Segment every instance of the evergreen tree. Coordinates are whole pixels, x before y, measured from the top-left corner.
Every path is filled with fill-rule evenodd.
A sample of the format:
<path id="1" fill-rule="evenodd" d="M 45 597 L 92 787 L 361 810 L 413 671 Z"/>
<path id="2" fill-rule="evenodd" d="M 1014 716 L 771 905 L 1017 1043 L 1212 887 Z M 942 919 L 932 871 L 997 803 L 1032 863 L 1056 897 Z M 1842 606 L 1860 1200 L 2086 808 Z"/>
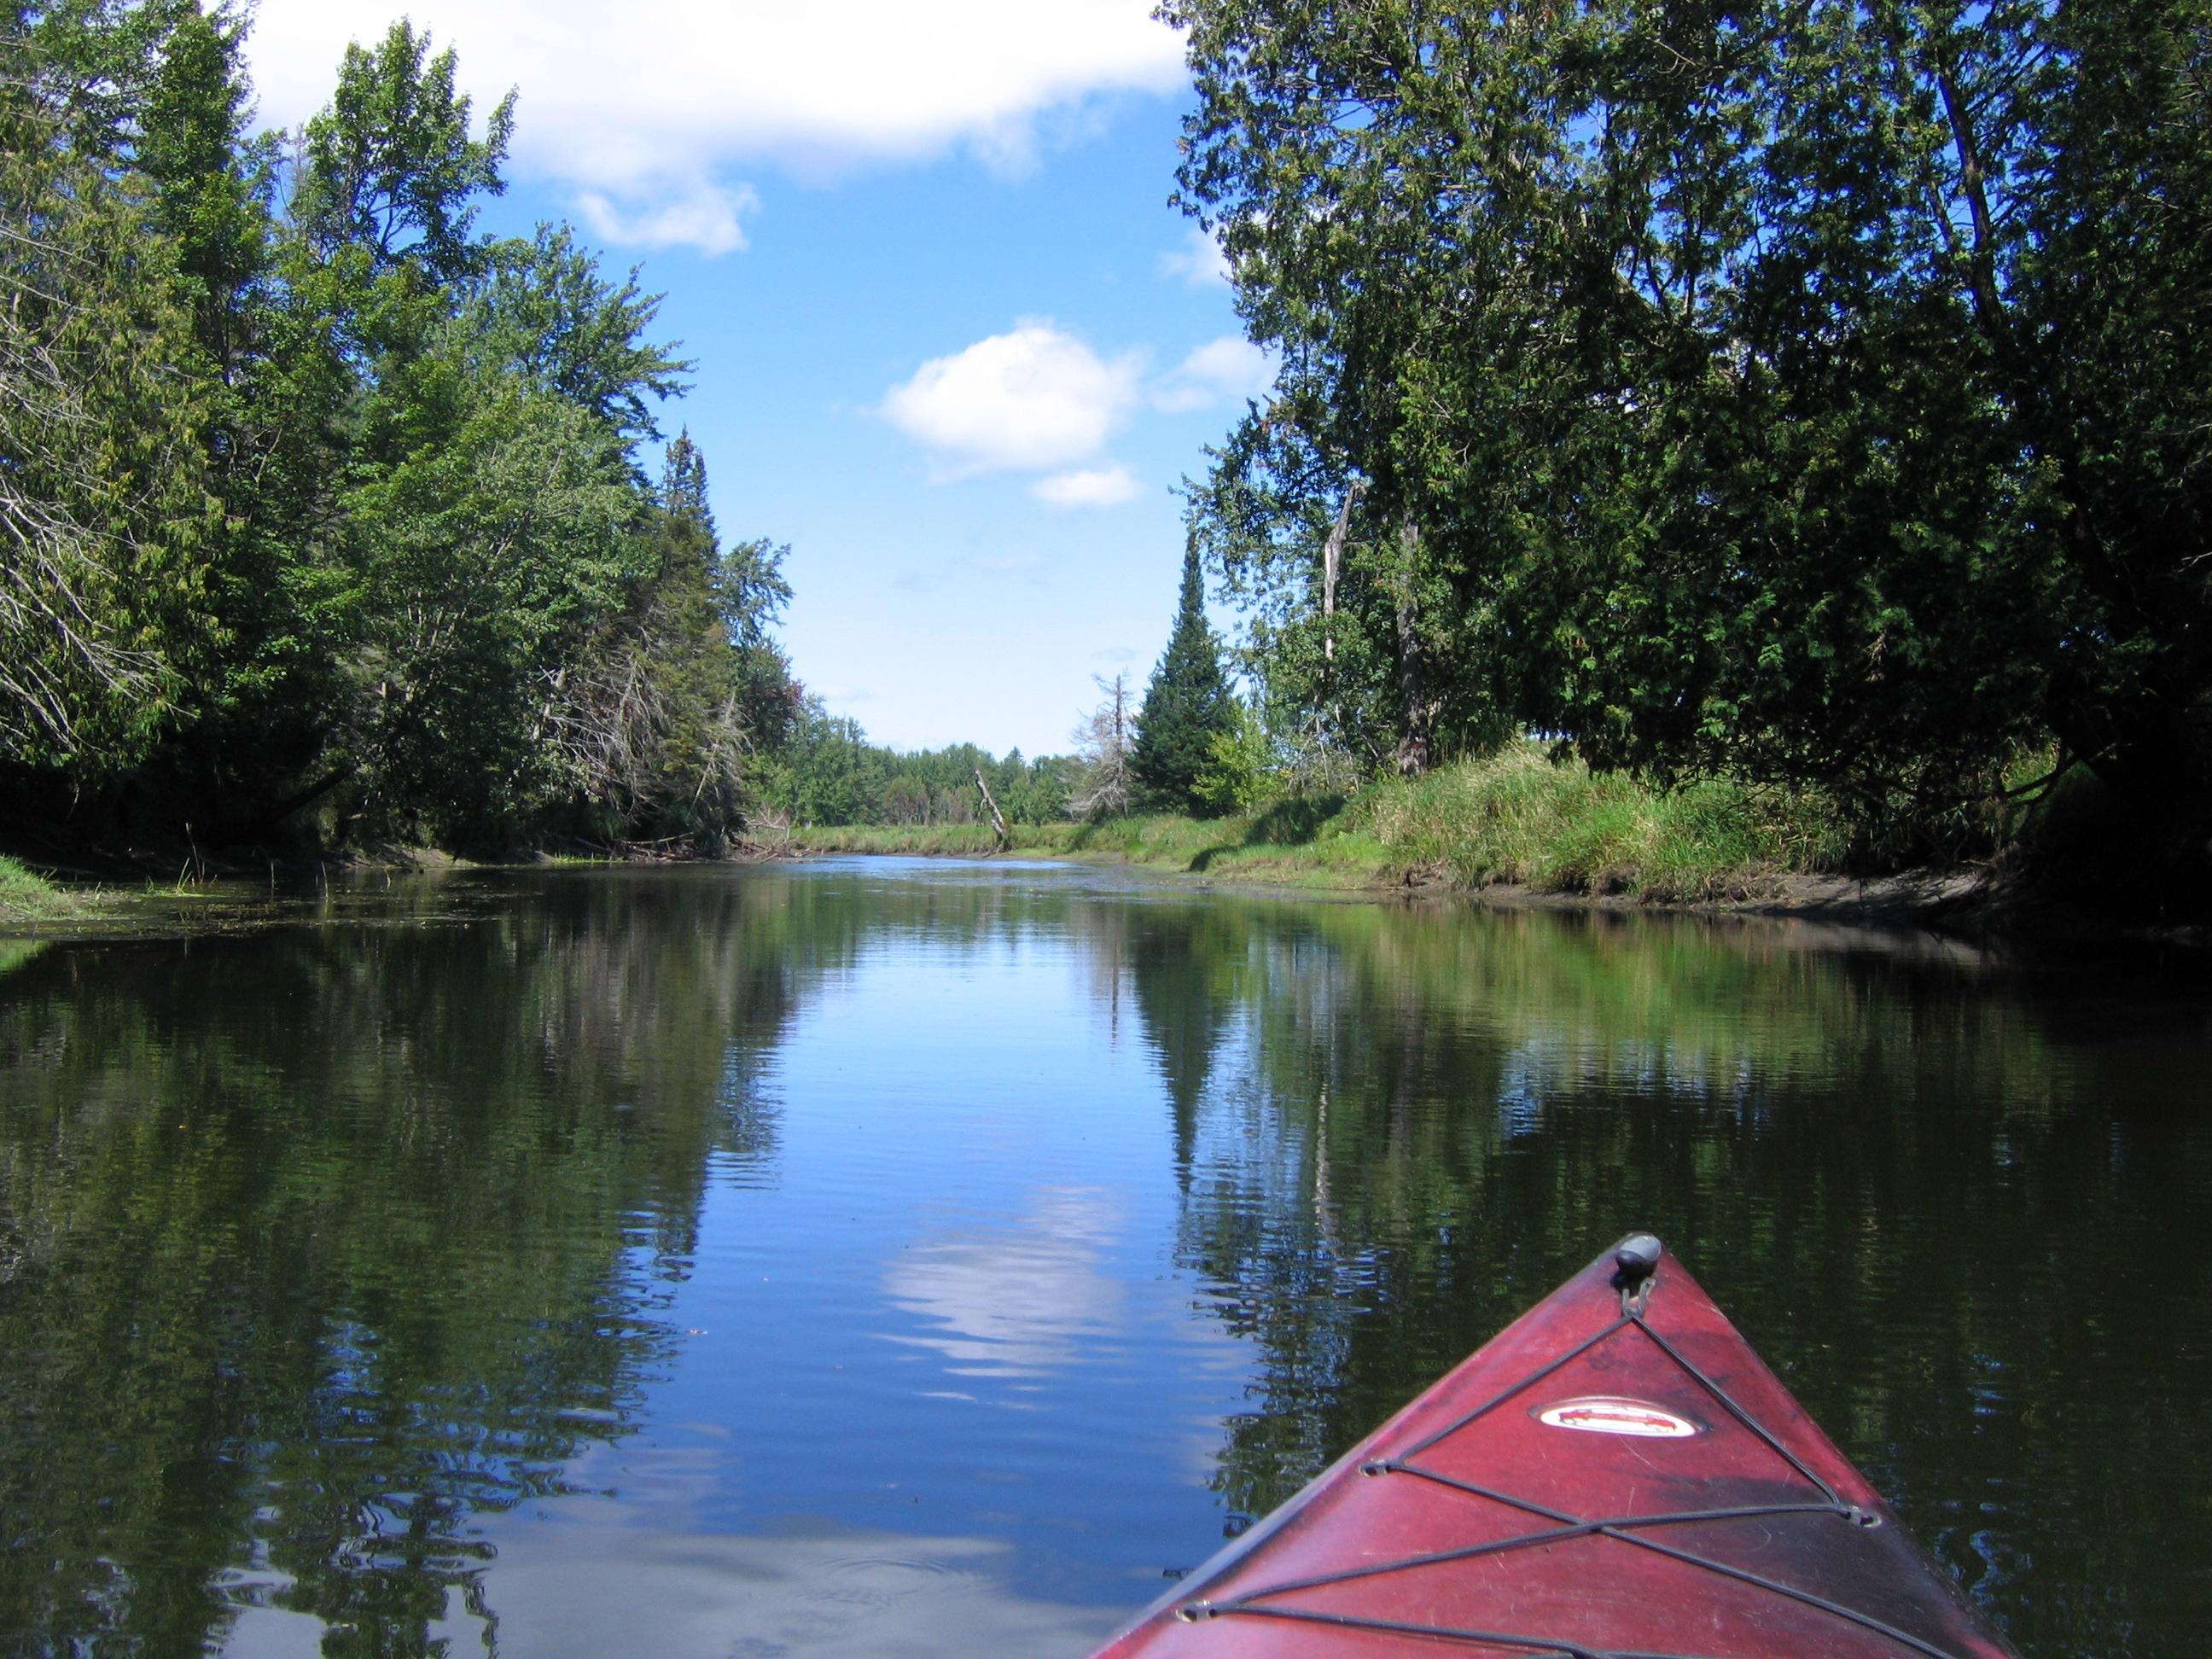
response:
<path id="1" fill-rule="evenodd" d="M 1170 640 L 1149 683 L 1139 717 L 1130 765 L 1144 801 L 1172 811 L 1203 813 L 1210 810 L 1197 793 L 1198 781 L 1211 764 L 1216 736 L 1235 729 L 1236 705 L 1221 664 L 1219 643 L 1206 618 L 1197 544 L 1194 538 L 1185 551 L 1176 621 Z"/>
<path id="2" fill-rule="evenodd" d="M 0 23 L 0 764 L 65 771 L 73 780 L 143 757 L 207 634 L 208 546 L 215 515 L 198 440 L 205 410 L 185 366 L 191 354 L 191 319 L 174 295 L 173 248 L 154 232 L 137 175 L 110 175 L 70 124 L 69 76 L 51 70 L 21 27 L 19 7 L 13 28 Z"/>
<path id="3" fill-rule="evenodd" d="M 539 722 L 571 790 L 599 821 L 590 825 L 595 833 L 663 839 L 682 836 L 709 848 L 722 844 L 745 819 L 751 760 L 764 738 L 780 742 L 787 718 L 761 713 L 793 692 L 786 661 L 764 631 L 790 592 L 779 573 L 783 550 L 754 543 L 733 550 L 742 572 L 722 553 L 708 501 L 705 460 L 686 431 L 668 446 L 661 488 L 636 550 L 636 570 L 627 606 L 607 616 L 583 651 L 541 678 L 550 690 Z"/>
<path id="4" fill-rule="evenodd" d="M 1199 522 L 1228 592 L 1252 608 L 1261 679 L 1313 714 L 1334 746 L 1382 750 L 1405 771 L 1530 728 L 1568 738 L 1592 764 L 1668 776 L 1723 774 L 1820 787 L 1870 848 L 1949 836 L 1964 805 L 1998 795 L 2014 754 L 2055 741 L 2179 848 L 2212 837 L 2212 358 L 2201 323 L 2212 266 L 2212 217 L 2165 204 L 2203 201 L 2212 181 L 2203 0 L 2118 0 L 2108 5 L 1667 7 L 1626 0 L 1556 8 L 1169 0 L 1160 15 L 1185 32 L 1197 93 L 1179 173 L 1183 199 L 1220 236 L 1254 340 L 1281 354 L 1276 385 L 1220 452 Z"/>
<path id="5" fill-rule="evenodd" d="M 149 88 L 137 148 L 137 162 L 152 185 L 151 217 L 174 246 L 181 295 L 192 307 L 194 330 L 215 376 L 227 386 L 235 383 L 250 346 L 248 295 L 269 264 L 270 227 L 266 200 L 270 146 L 247 136 L 252 95 L 244 67 L 245 21 L 223 9 L 210 14 L 193 9 L 182 11 L 165 43 Z"/>

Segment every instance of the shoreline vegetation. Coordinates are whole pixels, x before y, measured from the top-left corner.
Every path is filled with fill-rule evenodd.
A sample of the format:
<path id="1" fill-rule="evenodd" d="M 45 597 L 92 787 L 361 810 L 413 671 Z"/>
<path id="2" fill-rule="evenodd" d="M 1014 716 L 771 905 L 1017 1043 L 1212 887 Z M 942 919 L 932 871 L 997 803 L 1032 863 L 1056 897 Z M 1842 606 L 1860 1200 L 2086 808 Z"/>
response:
<path id="1" fill-rule="evenodd" d="M 2050 788 L 2018 808 L 2009 853 L 1952 868 L 1854 869 L 1848 836 L 1815 796 L 1710 779 L 1667 792 L 1522 744 L 1413 779 L 1379 781 L 1348 798 L 1281 801 L 1259 811 L 1209 819 L 1146 812 L 1100 821 L 1009 824 L 1008 855 L 1109 862 L 1230 883 L 1376 896 L 1411 891 L 1658 908 L 1719 908 L 1862 918 L 1869 922 L 1923 921 L 2063 901 L 2032 885 L 2035 872 L 2060 861 L 2057 836 L 2031 814 L 2059 795 Z M 796 825 L 784 844 L 796 854 L 988 857 L 1003 850 L 988 823 Z M 2112 902 L 2084 885 L 2085 908 L 2107 908 L 2116 930 L 2140 925 L 2145 907 Z"/>
<path id="2" fill-rule="evenodd" d="M 43 877 L 14 859 L 0 854 L 0 937 L 16 927 L 69 920 L 84 914 L 92 902 L 84 895 Z"/>
<path id="3" fill-rule="evenodd" d="M 2078 773 L 2022 791 L 1986 826 L 1998 849 L 1991 857 L 1942 866 L 1865 865 L 1837 817 L 1815 793 L 1709 779 L 1665 790 L 1526 741 L 1413 778 L 1373 781 L 1349 795 L 1281 799 L 1250 811 L 1207 817 L 1144 810 L 1089 820 L 1013 818 L 1000 835 L 957 799 L 943 802 L 957 817 L 928 823 L 768 823 L 713 856 L 656 848 L 543 847 L 521 862 L 580 867 L 683 861 L 757 862 L 839 854 L 1056 860 L 1125 866 L 1175 880 L 1378 898 L 1411 894 L 1519 903 L 1668 910 L 1725 910 L 1879 925 L 1954 926 L 1980 931 L 2063 917 L 2072 932 L 2192 931 L 2204 919 L 2191 906 L 2174 910 L 2131 877 L 2125 815 L 2114 813 L 2094 780 Z M 198 859 L 173 884 L 158 854 L 100 872 L 49 873 L 0 853 L 0 938 L 125 918 L 144 900 L 207 893 L 268 871 L 273 892 L 279 871 L 514 867 L 514 855 L 466 860 L 435 848 L 390 845 L 299 858 Z"/>
<path id="4" fill-rule="evenodd" d="M 1276 368 L 1184 489 L 1186 538 L 1172 634 L 1147 684 L 1117 672 L 1060 755 L 884 748 L 800 681 L 775 632 L 792 593 L 782 544 L 718 530 L 699 447 L 658 418 L 695 370 L 659 333 L 659 300 L 557 222 L 502 237 L 477 222 L 504 185 L 519 94 L 474 109 L 455 52 L 404 20 L 343 53 L 322 109 L 292 130 L 256 131 L 244 9 L 205 0 L 24 8 L 0 36 L 0 218 L 27 233 L 0 240 L 0 404 L 11 408 L 0 508 L 28 531 L 0 624 L 1 922 L 125 911 L 132 896 L 334 866 L 1012 848 L 1314 889 L 1522 890 L 1602 902 L 1729 904 L 1990 922 L 1993 910 L 2064 912 L 2118 931 L 2212 918 L 2211 355 L 2192 348 L 2212 221 L 2140 209 L 2212 194 L 2198 14 L 2170 4 L 1938 19 L 1759 12 L 1666 38 L 1548 14 L 1515 31 L 1451 4 L 1405 21 L 1358 5 L 1290 25 L 1254 0 L 1170 0 L 1194 79 L 1176 198 L 1218 241 L 1249 337 Z"/>
<path id="5" fill-rule="evenodd" d="M 1839 868 L 1844 849 L 1802 805 L 1717 781 L 1660 793 L 1620 775 L 1596 775 L 1576 760 L 1554 762 L 1523 744 L 1486 758 L 1440 769 L 1419 779 L 1376 782 L 1348 797 L 1282 800 L 1256 811 L 1212 818 L 1142 811 L 1097 821 L 1009 824 L 1012 853 L 1109 860 L 1237 880 L 1338 890 L 1423 888 L 1470 890 L 1507 884 L 1550 894 L 1625 897 L 1665 904 L 1718 901 L 1750 896 L 1767 875 L 1829 873 Z M 987 855 L 998 849 L 994 830 L 985 823 L 797 826 L 789 842 L 799 852 Z"/>

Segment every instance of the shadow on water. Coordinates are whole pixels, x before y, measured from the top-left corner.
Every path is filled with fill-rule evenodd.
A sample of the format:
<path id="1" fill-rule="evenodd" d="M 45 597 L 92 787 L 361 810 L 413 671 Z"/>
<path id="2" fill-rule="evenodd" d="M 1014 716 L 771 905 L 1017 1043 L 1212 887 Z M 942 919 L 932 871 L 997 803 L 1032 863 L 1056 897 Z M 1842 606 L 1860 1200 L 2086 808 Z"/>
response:
<path id="1" fill-rule="evenodd" d="M 2212 1227 L 2212 1002 L 2201 972 L 1997 960 L 1941 940 L 1680 919 L 1423 911 L 1129 888 L 1096 872 L 884 860 L 783 871 L 497 874 L 337 897 L 337 924 L 127 944 L 57 944 L 0 968 L 0 1648 L 309 1652 L 652 1651 L 1075 1651 L 1320 1467 L 1623 1230 L 1660 1231 L 1827 1428 L 2033 1658 L 2186 1653 L 2212 1587 L 2212 1441 L 2196 1432 L 2212 1295 L 2185 1243 Z M 802 1177 L 812 1196 L 742 1212 L 753 1239 L 798 1238 L 822 1271 L 798 1325 L 738 1329 L 753 1389 L 726 1401 L 687 1355 L 683 1300 L 715 1270 L 727 1317 L 768 1319 L 765 1259 L 734 1273 L 718 1186 L 774 1195 Z M 775 1344 L 823 1346 L 811 1376 L 882 1415 L 875 1436 L 823 1436 L 848 1399 L 773 1388 Z M 1012 1199 L 980 1211 L 961 1187 L 926 1228 L 895 1219 L 921 1185 L 982 1168 Z M 958 1513 L 892 1511 L 976 1444 L 1020 1467 L 961 1471 Z M 658 1401 L 720 1413 L 693 1443 L 655 1433 Z M 1098 1420 L 1102 1401 L 1170 1421 Z"/>

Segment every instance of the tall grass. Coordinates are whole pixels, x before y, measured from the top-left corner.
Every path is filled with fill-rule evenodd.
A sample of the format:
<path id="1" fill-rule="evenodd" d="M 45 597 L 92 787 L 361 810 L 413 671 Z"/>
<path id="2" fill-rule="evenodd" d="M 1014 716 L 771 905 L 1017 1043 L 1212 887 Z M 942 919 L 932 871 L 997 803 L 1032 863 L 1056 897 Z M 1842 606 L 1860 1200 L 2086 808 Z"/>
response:
<path id="1" fill-rule="evenodd" d="M 1776 872 L 1810 872 L 1839 868 L 1847 848 L 1834 818 L 1815 799 L 1713 779 L 1662 791 L 1624 775 L 1595 773 L 1577 759 L 1551 760 L 1534 744 L 1516 744 L 1485 758 L 1448 767 L 1420 779 L 1380 783 L 1354 797 L 1336 822 L 1344 832 L 1363 834 L 1387 849 L 1406 874 L 1436 877 L 1465 887 L 1512 881 L 1548 890 L 1627 894 L 1666 901 L 1747 896 Z"/>
<path id="2" fill-rule="evenodd" d="M 84 901 L 41 877 L 13 859 L 0 854 L 0 926 L 56 920 L 81 914 Z"/>
<path id="3" fill-rule="evenodd" d="M 1665 902 L 1754 896 L 1778 873 L 1839 868 L 1846 847 L 1833 818 L 1815 799 L 1711 780 L 1664 792 L 1623 775 L 1595 774 L 1577 760 L 1553 761 L 1535 744 L 1516 744 L 1487 757 L 1449 766 L 1418 780 L 1376 781 L 1347 800 L 1285 801 L 1254 816 L 1204 820 L 1167 815 L 1133 817 L 1087 824 L 1013 825 L 1015 851 L 1117 860 L 1221 877 L 1345 889 L 1433 882 L 1472 888 L 1509 881 L 1552 891 L 1625 894 Z M 800 829 L 792 837 L 800 850 L 985 855 L 995 848 L 987 826 L 939 825 Z"/>

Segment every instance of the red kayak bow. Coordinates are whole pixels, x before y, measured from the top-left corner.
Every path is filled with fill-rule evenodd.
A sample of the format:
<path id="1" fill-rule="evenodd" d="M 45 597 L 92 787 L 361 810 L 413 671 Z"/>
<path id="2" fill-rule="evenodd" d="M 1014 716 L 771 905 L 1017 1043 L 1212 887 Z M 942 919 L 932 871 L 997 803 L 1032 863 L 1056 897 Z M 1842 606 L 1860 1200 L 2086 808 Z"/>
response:
<path id="1" fill-rule="evenodd" d="M 2004 1659 L 2008 1651 L 1691 1277 L 1648 1235 L 1636 1235 L 1592 1264 L 1457 1367 L 1109 1643 L 1093 1659 L 1287 1656 L 1308 1659 L 1441 1654 L 1621 1659 Z"/>

